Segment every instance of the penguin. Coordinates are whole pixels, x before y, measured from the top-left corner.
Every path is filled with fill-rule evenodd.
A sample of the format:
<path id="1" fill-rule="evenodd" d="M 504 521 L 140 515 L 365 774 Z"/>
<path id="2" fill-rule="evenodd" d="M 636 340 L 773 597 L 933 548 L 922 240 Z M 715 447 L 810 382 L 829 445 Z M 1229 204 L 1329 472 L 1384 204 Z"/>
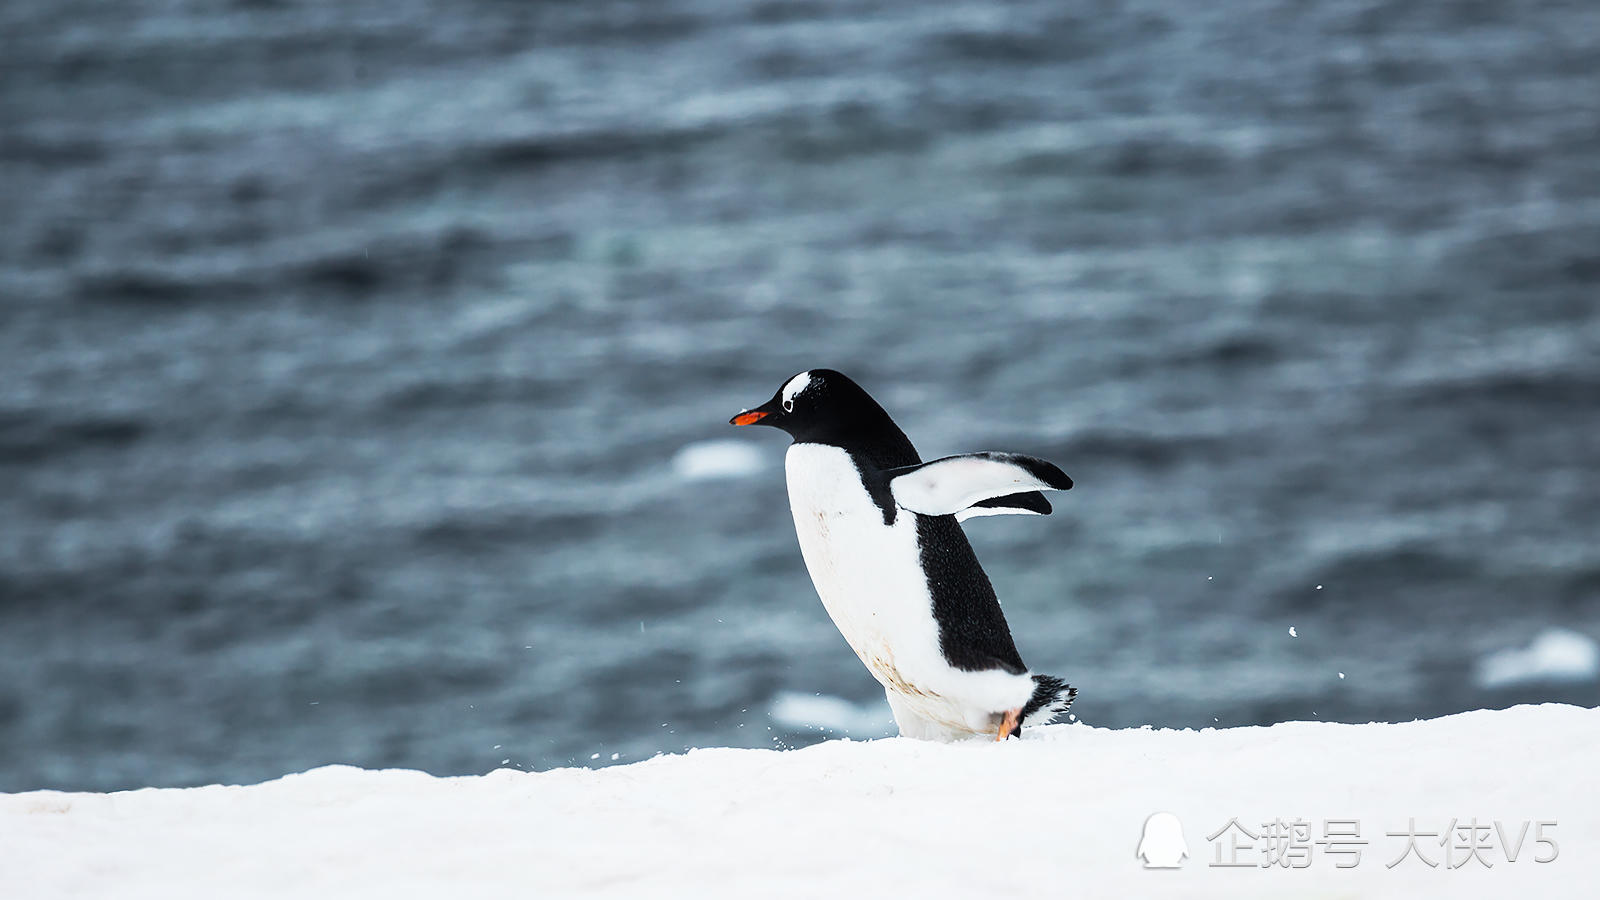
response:
<path id="1" fill-rule="evenodd" d="M 814 369 L 794 375 L 765 403 L 731 417 L 732 426 L 774 426 L 793 438 L 784 462 L 790 506 L 803 559 L 822 603 L 846 641 L 883 688 L 902 736 L 945 742 L 989 734 L 997 741 L 1019 735 L 1023 726 L 1048 723 L 1067 711 L 1077 691 L 1060 678 L 1031 672 L 1020 657 L 993 588 L 959 523 L 969 517 L 1005 514 L 1048 515 L 1052 508 L 1040 490 L 1069 490 L 1073 482 L 1058 467 L 1041 459 L 1004 452 L 969 453 L 923 462 L 909 439 L 880 405 L 849 377 L 831 369 Z"/>

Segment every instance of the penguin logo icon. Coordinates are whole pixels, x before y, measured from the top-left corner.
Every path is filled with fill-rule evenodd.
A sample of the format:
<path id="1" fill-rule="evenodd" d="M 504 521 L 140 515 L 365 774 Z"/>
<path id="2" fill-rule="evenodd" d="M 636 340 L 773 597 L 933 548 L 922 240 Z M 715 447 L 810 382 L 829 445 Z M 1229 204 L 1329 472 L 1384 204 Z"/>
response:
<path id="1" fill-rule="evenodd" d="M 1174 869 L 1180 867 L 1189 854 L 1181 823 L 1177 816 L 1169 812 L 1157 812 L 1147 818 L 1136 854 L 1144 863 L 1144 867 L 1150 869 Z"/>

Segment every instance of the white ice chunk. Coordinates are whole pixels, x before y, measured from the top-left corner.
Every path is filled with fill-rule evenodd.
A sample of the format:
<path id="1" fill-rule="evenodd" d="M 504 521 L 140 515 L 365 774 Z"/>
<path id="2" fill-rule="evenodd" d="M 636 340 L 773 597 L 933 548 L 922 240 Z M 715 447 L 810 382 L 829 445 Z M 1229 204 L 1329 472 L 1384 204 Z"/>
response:
<path id="1" fill-rule="evenodd" d="M 1510 648 L 1487 654 L 1478 664 L 1476 675 L 1479 687 L 1496 688 L 1535 683 L 1567 683 L 1589 681 L 1600 677 L 1600 644 L 1587 635 L 1569 629 L 1550 628 L 1540 632 L 1526 648 Z"/>
<path id="2" fill-rule="evenodd" d="M 869 737 L 892 733 L 892 717 L 886 705 L 859 706 L 839 697 L 791 692 L 783 692 L 775 699 L 770 714 L 775 722 L 790 728 L 818 728 L 830 731 Z"/>
<path id="3" fill-rule="evenodd" d="M 690 444 L 680 449 L 672 458 L 672 468 L 679 477 L 688 481 L 744 477 L 760 471 L 764 464 L 764 457 L 758 448 L 748 442 L 733 440 L 712 440 Z"/>

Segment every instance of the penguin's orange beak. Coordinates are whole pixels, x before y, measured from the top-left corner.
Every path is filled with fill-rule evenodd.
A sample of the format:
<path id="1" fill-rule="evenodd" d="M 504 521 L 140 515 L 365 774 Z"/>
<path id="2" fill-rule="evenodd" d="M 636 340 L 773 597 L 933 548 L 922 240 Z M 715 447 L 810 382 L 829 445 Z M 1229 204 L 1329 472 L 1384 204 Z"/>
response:
<path id="1" fill-rule="evenodd" d="M 755 408 L 743 410 L 729 420 L 731 425 L 742 426 L 758 424 L 781 427 L 776 424 L 782 420 L 779 414 L 780 406 L 777 397 Z"/>

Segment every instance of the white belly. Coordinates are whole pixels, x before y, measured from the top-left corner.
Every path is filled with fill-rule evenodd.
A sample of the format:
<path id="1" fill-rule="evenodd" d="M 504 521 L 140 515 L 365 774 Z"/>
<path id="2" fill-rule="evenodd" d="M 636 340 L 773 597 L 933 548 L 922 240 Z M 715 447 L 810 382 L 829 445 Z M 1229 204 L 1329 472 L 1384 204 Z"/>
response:
<path id="1" fill-rule="evenodd" d="M 893 525 L 884 525 L 882 512 L 866 491 L 847 452 L 829 445 L 793 444 L 786 455 L 786 473 L 791 507 L 802 555 L 824 607 L 852 649 L 886 690 L 913 706 L 925 717 L 965 721 L 966 716 L 943 694 L 954 672 L 942 656 L 931 597 L 920 564 L 915 514 L 900 510 Z"/>
<path id="2" fill-rule="evenodd" d="M 846 641 L 887 692 L 902 732 L 913 736 L 946 738 L 994 731 L 1000 711 L 1021 707 L 1034 688 L 1029 677 L 996 670 L 968 672 L 951 667 L 940 649 L 939 629 L 920 559 L 915 513 L 900 509 L 893 525 L 884 525 L 882 510 L 873 502 L 848 454 L 837 447 L 797 442 L 786 453 L 786 475 L 791 508 L 802 554 L 822 603 Z"/>

